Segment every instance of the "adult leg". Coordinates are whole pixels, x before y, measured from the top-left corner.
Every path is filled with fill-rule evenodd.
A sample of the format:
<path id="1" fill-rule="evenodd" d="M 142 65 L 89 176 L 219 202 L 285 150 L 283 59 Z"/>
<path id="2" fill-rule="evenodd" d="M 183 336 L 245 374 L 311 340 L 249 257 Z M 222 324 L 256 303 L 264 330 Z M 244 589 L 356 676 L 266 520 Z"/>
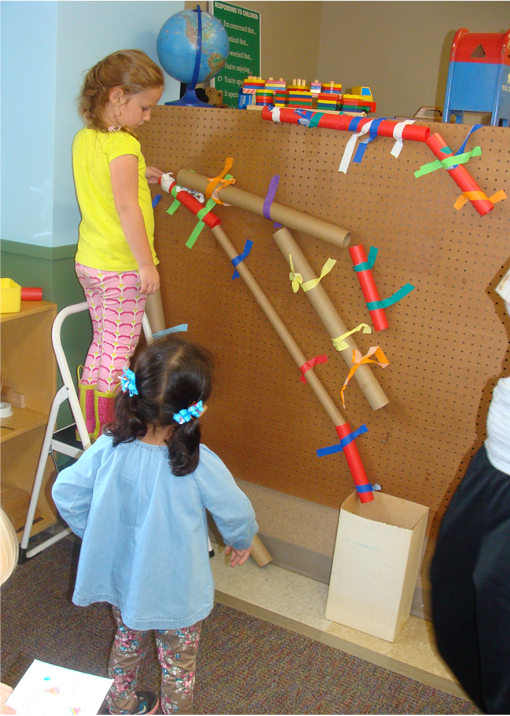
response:
<path id="1" fill-rule="evenodd" d="M 459 486 L 443 519 L 431 568 L 433 622 L 439 651 L 470 697 L 483 709 L 483 701 L 481 677 L 481 657 L 478 638 L 477 615 L 477 599 L 474 574 L 484 537 L 486 508 L 488 500 L 486 475 L 493 470 L 482 447 L 473 458 L 463 479 Z"/>
<path id="2" fill-rule="evenodd" d="M 489 502 L 486 515 L 485 537 L 474 574 L 476 593 L 477 617 L 477 630 L 479 642 L 483 704 L 482 708 L 489 714 L 510 714 L 510 476 L 494 469 L 489 490 Z"/>
<path id="3" fill-rule="evenodd" d="M 202 622 L 198 622 L 192 626 L 177 630 L 155 630 L 158 658 L 162 669 L 161 688 L 161 706 L 163 714 L 171 714 L 175 712 L 186 714 L 193 714 L 193 692 L 195 680 L 195 667 Z"/>
<path id="4" fill-rule="evenodd" d="M 136 694 L 137 674 L 141 661 L 145 658 L 150 641 L 151 632 L 131 630 L 123 623 L 120 611 L 117 607 L 113 605 L 113 612 L 117 627 L 109 663 L 109 677 L 114 680 L 107 696 L 107 702 L 111 713 L 117 714 L 128 713 L 136 713 L 139 701 Z M 145 713 L 155 712 L 151 710 Z"/>

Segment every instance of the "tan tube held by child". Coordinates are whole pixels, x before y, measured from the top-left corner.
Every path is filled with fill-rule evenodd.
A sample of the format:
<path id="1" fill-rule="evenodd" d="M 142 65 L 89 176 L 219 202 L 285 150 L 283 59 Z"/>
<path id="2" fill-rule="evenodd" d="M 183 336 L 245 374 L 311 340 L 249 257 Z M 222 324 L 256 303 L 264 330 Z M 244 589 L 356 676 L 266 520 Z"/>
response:
<path id="1" fill-rule="evenodd" d="M 146 298 L 145 312 L 149 320 L 150 326 L 153 334 L 166 329 L 162 302 L 160 290 L 158 290 L 155 294 L 149 295 Z"/>
<path id="2" fill-rule="evenodd" d="M 352 236 L 349 231 L 335 225 L 273 201 L 269 210 L 271 220 L 308 235 L 325 241 L 341 248 L 348 247 Z M 230 185 L 221 189 L 219 196 L 222 201 L 252 213 L 259 216 L 264 216 L 264 198 L 255 195 Z M 180 170 L 177 176 L 177 184 L 204 194 L 209 183 L 208 178 L 204 176 L 188 170 Z"/>
<path id="3" fill-rule="evenodd" d="M 338 338 L 349 330 L 343 322 L 320 282 L 316 287 L 306 291 L 306 295 L 332 339 Z M 287 228 L 283 227 L 273 234 L 274 240 L 290 267 L 289 256 L 292 256 L 292 261 L 295 273 L 301 274 L 304 283 L 317 278 L 313 270 L 293 237 Z M 389 400 L 375 377 L 368 364 L 364 364 L 359 366 L 354 375 L 363 393 L 374 411 L 388 404 Z M 344 339 L 348 347 L 340 352 L 347 365 L 351 368 L 353 351 L 359 349 L 352 335 Z"/>

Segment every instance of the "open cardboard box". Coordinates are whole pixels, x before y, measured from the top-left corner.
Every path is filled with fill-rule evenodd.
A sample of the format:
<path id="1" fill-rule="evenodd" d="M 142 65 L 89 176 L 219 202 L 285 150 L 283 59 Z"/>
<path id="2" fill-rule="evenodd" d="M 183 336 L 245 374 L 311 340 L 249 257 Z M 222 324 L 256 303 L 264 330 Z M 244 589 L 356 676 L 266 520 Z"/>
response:
<path id="1" fill-rule="evenodd" d="M 408 619 L 422 554 L 429 508 L 406 500 L 375 491 L 373 501 L 361 504 L 355 492 L 341 505 L 325 618 L 389 641 L 393 641 Z"/>

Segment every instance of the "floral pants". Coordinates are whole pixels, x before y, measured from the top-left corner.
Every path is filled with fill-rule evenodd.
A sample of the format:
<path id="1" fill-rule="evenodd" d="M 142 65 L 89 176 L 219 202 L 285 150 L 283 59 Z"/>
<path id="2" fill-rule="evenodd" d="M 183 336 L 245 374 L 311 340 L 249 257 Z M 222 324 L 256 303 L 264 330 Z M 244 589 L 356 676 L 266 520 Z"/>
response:
<path id="1" fill-rule="evenodd" d="M 175 630 L 154 630 L 159 662 L 162 670 L 161 683 L 161 710 L 157 713 L 170 714 L 177 712 L 185 714 L 193 714 L 193 690 L 195 679 L 195 665 L 202 623 L 199 622 L 189 627 Z M 128 713 L 134 708 L 138 668 L 145 656 L 150 643 L 152 631 L 136 631 L 129 628 L 123 623 L 120 610 L 113 605 L 113 613 L 117 624 L 117 628 L 109 664 L 109 677 L 115 679 L 106 698 L 111 712 L 119 714 Z"/>
<path id="2" fill-rule="evenodd" d="M 75 268 L 78 279 L 84 291 L 89 308 L 93 331 L 93 338 L 87 355 L 81 380 L 84 384 L 97 386 L 98 391 L 104 393 L 113 393 L 120 380 L 120 376 L 134 352 L 140 335 L 146 300 L 146 296 L 140 293 L 140 280 L 138 271 L 130 271 L 119 273 L 95 269 L 76 263 Z"/>

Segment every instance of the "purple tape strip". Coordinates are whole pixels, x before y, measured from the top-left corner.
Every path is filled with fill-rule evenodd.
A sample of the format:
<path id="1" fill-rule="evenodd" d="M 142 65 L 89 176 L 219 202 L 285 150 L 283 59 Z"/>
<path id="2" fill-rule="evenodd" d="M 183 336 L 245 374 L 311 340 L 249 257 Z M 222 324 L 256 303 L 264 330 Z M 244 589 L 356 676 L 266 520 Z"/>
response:
<path id="1" fill-rule="evenodd" d="M 270 212 L 270 208 L 275 196 L 277 190 L 280 177 L 278 174 L 272 177 L 270 182 L 267 194 L 264 200 L 263 210 L 263 214 L 266 219 L 271 220 Z"/>

